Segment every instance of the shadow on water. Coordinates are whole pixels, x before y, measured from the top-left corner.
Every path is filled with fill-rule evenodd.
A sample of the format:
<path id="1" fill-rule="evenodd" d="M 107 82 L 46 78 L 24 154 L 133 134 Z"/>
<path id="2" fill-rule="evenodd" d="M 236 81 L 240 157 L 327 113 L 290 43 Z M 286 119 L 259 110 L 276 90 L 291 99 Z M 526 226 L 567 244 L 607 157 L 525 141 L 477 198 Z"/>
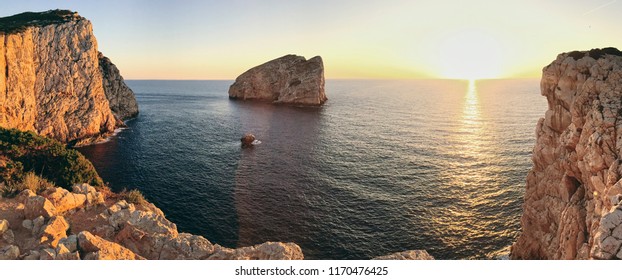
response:
<path id="1" fill-rule="evenodd" d="M 239 107 L 241 128 L 245 131 L 252 132 L 262 143 L 254 147 L 242 150 L 235 177 L 235 188 L 234 197 L 238 219 L 239 233 L 238 246 L 246 246 L 265 241 L 288 241 L 305 242 L 299 238 L 313 233 L 310 227 L 307 197 L 308 192 L 313 191 L 312 178 L 308 178 L 314 167 L 308 164 L 315 155 L 315 151 L 322 119 L 322 109 L 281 106 L 251 102 L 234 102 Z"/>

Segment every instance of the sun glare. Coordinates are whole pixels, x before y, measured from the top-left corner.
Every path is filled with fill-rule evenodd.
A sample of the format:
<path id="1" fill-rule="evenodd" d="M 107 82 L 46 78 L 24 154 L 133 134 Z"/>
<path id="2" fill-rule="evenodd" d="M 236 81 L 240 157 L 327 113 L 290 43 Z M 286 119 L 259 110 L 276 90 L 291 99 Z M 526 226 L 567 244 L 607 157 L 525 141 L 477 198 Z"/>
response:
<path id="1" fill-rule="evenodd" d="M 501 74 L 502 68 L 502 49 L 498 41 L 487 33 L 473 30 L 474 31 L 463 31 L 451 34 L 445 37 L 440 43 L 438 50 L 439 71 L 441 76 L 446 78 L 471 80 L 487 78 L 498 78 Z"/>

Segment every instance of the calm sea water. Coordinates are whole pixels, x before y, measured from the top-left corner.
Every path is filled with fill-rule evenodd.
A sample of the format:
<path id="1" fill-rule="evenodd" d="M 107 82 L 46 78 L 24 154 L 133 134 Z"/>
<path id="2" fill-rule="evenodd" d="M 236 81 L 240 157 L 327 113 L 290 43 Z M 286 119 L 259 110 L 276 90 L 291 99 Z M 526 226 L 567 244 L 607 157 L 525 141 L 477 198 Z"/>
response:
<path id="1" fill-rule="evenodd" d="M 425 249 L 438 259 L 495 258 L 505 253 L 518 234 L 524 184 L 535 139 L 534 133 L 537 120 L 545 114 L 546 100 L 540 94 L 537 80 L 495 80 L 475 82 L 444 80 L 395 81 L 329 80 L 325 86 L 329 101 L 321 108 L 301 108 L 228 100 L 227 90 L 232 81 L 128 81 L 128 85 L 135 91 L 141 110 L 139 117 L 128 122 L 129 127 L 109 142 L 80 149 L 94 164 L 101 175 L 115 190 L 137 188 L 152 202 L 159 206 L 181 231 L 202 235 L 213 242 L 230 247 L 246 246 L 268 241 L 293 241 L 301 246 L 308 259 L 366 259 L 393 252 L 415 249 Z M 251 149 L 240 149 L 239 138 L 246 132 L 253 132 L 263 143 Z"/>

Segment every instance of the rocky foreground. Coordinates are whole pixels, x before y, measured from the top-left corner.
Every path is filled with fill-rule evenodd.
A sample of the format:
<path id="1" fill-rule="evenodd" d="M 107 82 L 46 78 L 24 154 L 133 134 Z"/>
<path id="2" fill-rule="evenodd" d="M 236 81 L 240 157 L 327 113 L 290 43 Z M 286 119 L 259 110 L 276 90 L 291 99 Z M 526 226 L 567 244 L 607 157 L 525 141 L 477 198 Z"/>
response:
<path id="1" fill-rule="evenodd" d="M 299 246 L 293 243 L 269 242 L 254 246 L 235 249 L 226 248 L 212 243 L 203 237 L 186 233 L 179 233 L 175 224 L 166 219 L 163 213 L 152 204 L 136 205 L 119 199 L 118 195 L 112 194 L 105 195 L 87 184 L 73 185 L 73 191 L 52 187 L 37 195 L 27 189 L 14 198 L 0 198 L 0 260 L 22 259 L 27 260 L 88 260 L 193 259 L 197 260 L 210 259 L 233 259 L 237 260 L 270 259 L 288 260 L 304 258 Z"/>
<path id="2" fill-rule="evenodd" d="M 133 92 L 127 87 L 114 64 L 99 52 L 92 25 L 90 21 L 71 11 L 54 10 L 40 13 L 25 13 L 0 19 L 0 105 L 0 127 L 34 131 L 41 135 L 56 139 L 62 142 L 80 145 L 100 141 L 113 133 L 116 127 L 123 126 L 122 121 L 138 114 L 138 108 Z"/>
<path id="3" fill-rule="evenodd" d="M 191 260 L 302 260 L 304 257 L 300 247 L 294 243 L 268 242 L 253 246 L 234 249 L 224 247 L 213 243 L 201 236 L 178 232 L 175 224 L 169 221 L 157 207 L 149 203 L 138 205 L 127 202 L 115 194 L 99 192 L 88 184 L 76 184 L 71 192 L 62 188 L 50 187 L 39 196 L 29 190 L 25 190 L 14 198 L 0 198 L 0 260 Z M 422 250 L 413 250 L 377 257 L 376 260 L 431 260 L 434 258 Z"/>
<path id="4" fill-rule="evenodd" d="M 544 118 L 539 120 L 536 130 L 537 139 L 532 158 L 534 165 L 528 176 L 521 223 L 522 232 L 516 243 L 512 246 L 511 259 L 622 259 L 622 64 L 622 52 L 613 48 L 561 53 L 557 59 L 543 69 L 541 91 L 548 101 L 548 109 Z"/>
<path id="5" fill-rule="evenodd" d="M 284 104 L 308 106 L 315 106 L 322 105 L 327 99 L 325 92 L 325 83 L 323 62 L 321 57 L 317 56 L 307 60 L 303 56 L 290 55 L 286 55 L 250 69 L 239 76 L 230 87 L 229 92 L 229 97 L 233 99 L 266 101 L 278 104 Z"/>

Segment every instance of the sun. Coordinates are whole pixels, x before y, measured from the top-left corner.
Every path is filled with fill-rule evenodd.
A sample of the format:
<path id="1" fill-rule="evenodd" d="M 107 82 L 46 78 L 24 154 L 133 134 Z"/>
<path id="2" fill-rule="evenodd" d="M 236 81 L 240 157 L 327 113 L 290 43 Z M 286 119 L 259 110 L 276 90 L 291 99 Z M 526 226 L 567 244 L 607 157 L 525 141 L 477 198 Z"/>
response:
<path id="1" fill-rule="evenodd" d="M 437 50 L 438 52 L 439 74 L 444 78 L 473 80 L 478 79 L 493 78 L 497 78 L 502 74 L 503 50 L 499 42 L 491 35 L 479 30 L 462 30 L 462 31 L 449 34 L 441 39 Z"/>

